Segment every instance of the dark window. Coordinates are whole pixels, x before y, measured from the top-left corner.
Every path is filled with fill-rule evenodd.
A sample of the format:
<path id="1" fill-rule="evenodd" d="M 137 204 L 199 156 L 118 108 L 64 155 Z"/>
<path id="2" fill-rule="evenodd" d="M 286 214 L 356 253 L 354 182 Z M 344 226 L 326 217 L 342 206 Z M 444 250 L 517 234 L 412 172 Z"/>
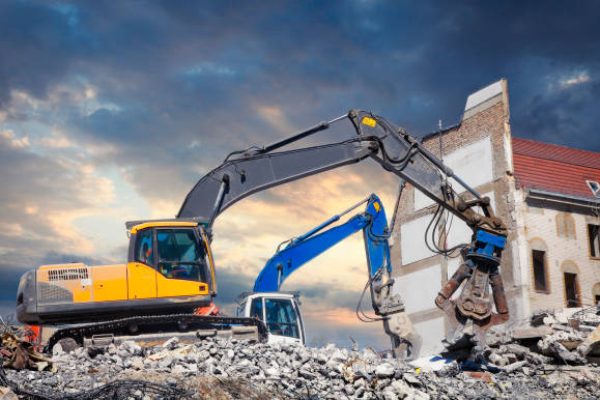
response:
<path id="1" fill-rule="evenodd" d="M 566 306 L 569 308 L 576 307 L 580 307 L 581 305 L 579 301 L 578 289 L 577 274 L 571 273 L 564 273 L 564 277 L 566 300 Z"/>
<path id="2" fill-rule="evenodd" d="M 593 257 L 600 257 L 600 226 L 596 225 L 588 224 L 588 230 L 590 249 L 590 255 Z"/>
<path id="3" fill-rule="evenodd" d="M 595 295 L 595 304 L 599 304 L 600 302 L 600 295 Z"/>
<path id="4" fill-rule="evenodd" d="M 545 251 L 533 250 L 532 252 L 533 266 L 534 278 L 535 290 L 544 292 L 548 291 L 547 284 L 547 277 L 545 261 Z"/>
<path id="5" fill-rule="evenodd" d="M 263 305 L 262 298 L 258 297 L 260 298 L 255 298 L 252 300 L 250 312 L 250 317 L 259 318 L 262 322 L 263 320 Z"/>
<path id="6" fill-rule="evenodd" d="M 267 326 L 270 333 L 274 335 L 285 336 L 295 338 L 299 338 L 297 318 L 296 312 L 290 300 L 284 299 L 265 299 L 266 316 L 267 320 Z"/>
<path id="7" fill-rule="evenodd" d="M 158 271 L 164 276 L 171 279 L 176 279 L 198 281 L 206 282 L 206 274 L 207 270 L 206 255 L 195 234 L 193 229 L 162 229 L 157 231 L 158 263 Z"/>
<path id="8" fill-rule="evenodd" d="M 600 184 L 596 181 L 586 180 L 586 182 L 588 186 L 592 192 L 594 196 L 600 198 Z"/>
<path id="9" fill-rule="evenodd" d="M 142 263 L 152 266 L 154 265 L 153 233 L 152 229 L 148 229 L 142 231 L 137 234 L 137 240 L 135 254 L 135 260 Z"/>

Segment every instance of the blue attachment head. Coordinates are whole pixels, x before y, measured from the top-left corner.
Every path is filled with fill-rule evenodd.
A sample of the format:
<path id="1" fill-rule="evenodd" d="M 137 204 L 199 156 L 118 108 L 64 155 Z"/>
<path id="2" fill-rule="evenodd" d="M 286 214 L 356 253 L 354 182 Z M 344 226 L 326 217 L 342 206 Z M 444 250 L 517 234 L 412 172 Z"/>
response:
<path id="1" fill-rule="evenodd" d="M 489 260 L 495 262 L 496 266 L 500 261 L 501 256 L 506 244 L 506 236 L 494 234 L 480 229 L 476 231 L 473 243 L 468 250 L 467 255 L 469 257 L 475 257 Z"/>

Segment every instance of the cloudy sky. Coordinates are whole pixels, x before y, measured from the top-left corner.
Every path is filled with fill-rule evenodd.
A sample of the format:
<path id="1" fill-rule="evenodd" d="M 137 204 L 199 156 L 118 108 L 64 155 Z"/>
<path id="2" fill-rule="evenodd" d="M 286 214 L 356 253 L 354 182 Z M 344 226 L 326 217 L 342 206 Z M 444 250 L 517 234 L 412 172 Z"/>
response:
<path id="1" fill-rule="evenodd" d="M 124 261 L 127 242 L 125 220 L 174 216 L 193 183 L 235 149 L 271 142 L 355 107 L 372 110 L 420 135 L 435 130 L 439 119 L 446 126 L 458 122 L 468 94 L 502 77 L 509 79 L 513 135 L 600 151 L 597 112 L 600 107 L 600 2 L 529 2 L 327 1 L 194 2 L 188 1 L 68 2 L 3 0 L 0 9 L 0 313 L 10 313 L 20 273 L 42 263 L 82 260 L 90 264 Z M 240 202 L 222 215 L 215 225 L 215 247 L 221 303 L 227 308 L 238 293 L 250 289 L 257 273 L 280 242 L 306 230 L 372 192 L 380 193 L 391 214 L 397 182 L 371 164 L 344 168 L 278 188 Z M 352 314 L 366 276 L 366 267 L 359 234 L 310 265 L 286 283 L 286 290 L 302 290 L 310 342 L 347 344 L 352 336 L 361 343 L 384 347 L 387 342 L 379 326 L 363 326 Z M 344 138 L 352 132 L 340 130 L 321 135 L 322 142 Z"/>

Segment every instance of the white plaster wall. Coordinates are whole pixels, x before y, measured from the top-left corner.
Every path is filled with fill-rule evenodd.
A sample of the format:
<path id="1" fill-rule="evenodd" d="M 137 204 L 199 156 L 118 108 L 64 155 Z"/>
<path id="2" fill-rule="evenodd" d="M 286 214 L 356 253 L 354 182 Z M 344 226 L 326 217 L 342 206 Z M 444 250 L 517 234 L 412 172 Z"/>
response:
<path id="1" fill-rule="evenodd" d="M 405 275 L 396 280 L 393 290 L 398 292 L 404 301 L 407 313 L 413 313 L 430 309 L 435 308 L 434 302 L 441 285 L 441 272 L 439 264 Z"/>
<path id="2" fill-rule="evenodd" d="M 450 248 L 460 244 L 470 243 L 472 235 L 472 229 L 467 226 L 464 222 L 456 217 L 454 217 L 450 229 L 447 240 L 447 248 Z"/>
<path id="3" fill-rule="evenodd" d="M 427 247 L 424 240 L 425 231 L 432 216 L 431 214 L 402 224 L 401 229 L 401 251 L 402 265 L 406 265 L 411 263 L 435 255 Z"/>
<path id="4" fill-rule="evenodd" d="M 420 322 L 414 324 L 414 328 L 421 337 L 422 341 L 422 345 L 420 353 L 421 356 L 436 354 L 440 353 L 443 349 L 442 341 L 445 336 L 445 329 L 444 320 L 441 316 L 437 318 Z"/>
<path id="5" fill-rule="evenodd" d="M 444 156 L 444 163 L 452 169 L 454 173 L 469 185 L 474 188 L 493 180 L 493 167 L 491 141 L 489 137 L 485 138 L 456 150 Z M 415 190 L 414 199 L 415 211 L 435 203 L 419 191 Z M 454 188 L 460 192 L 462 188 L 458 183 L 452 182 Z"/>
<path id="6" fill-rule="evenodd" d="M 458 256 L 458 257 L 450 259 L 448 259 L 447 264 L 447 279 L 450 279 L 459 267 L 462 262 L 462 257 Z"/>
<path id="7" fill-rule="evenodd" d="M 465 111 L 470 109 L 498 95 L 502 94 L 503 89 L 502 86 L 502 79 L 496 82 L 487 86 L 472 94 L 468 96 L 465 107 Z"/>

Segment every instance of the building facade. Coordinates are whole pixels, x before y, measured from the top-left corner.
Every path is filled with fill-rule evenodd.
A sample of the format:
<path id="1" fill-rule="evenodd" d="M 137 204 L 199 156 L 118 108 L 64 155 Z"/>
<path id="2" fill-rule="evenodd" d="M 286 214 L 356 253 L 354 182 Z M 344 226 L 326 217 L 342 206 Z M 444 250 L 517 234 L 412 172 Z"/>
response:
<path id="1" fill-rule="evenodd" d="M 470 95 L 467 100 L 462 120 L 458 125 L 422 138 L 424 145 L 443 160 L 459 176 L 480 193 L 489 197 L 497 215 L 503 219 L 508 227 L 508 236 L 501 266 L 501 270 L 513 324 L 524 319 L 534 310 L 593 304 L 596 295 L 600 296 L 600 256 L 598 207 L 600 203 L 600 154 L 515 138 L 511 134 L 507 80 L 500 80 Z M 426 231 L 437 205 L 407 184 L 397 209 L 392 256 L 397 269 L 398 288 L 405 301 L 407 312 L 423 341 L 422 354 L 440 350 L 441 341 L 449 327 L 444 315 L 432 302 L 439 289 L 452 275 L 461 263 L 461 259 L 441 256 L 430 251 L 425 242 Z M 426 232 L 429 238 L 448 248 L 470 241 L 471 231 L 461 220 L 445 214 L 445 224 L 436 232 Z"/>

